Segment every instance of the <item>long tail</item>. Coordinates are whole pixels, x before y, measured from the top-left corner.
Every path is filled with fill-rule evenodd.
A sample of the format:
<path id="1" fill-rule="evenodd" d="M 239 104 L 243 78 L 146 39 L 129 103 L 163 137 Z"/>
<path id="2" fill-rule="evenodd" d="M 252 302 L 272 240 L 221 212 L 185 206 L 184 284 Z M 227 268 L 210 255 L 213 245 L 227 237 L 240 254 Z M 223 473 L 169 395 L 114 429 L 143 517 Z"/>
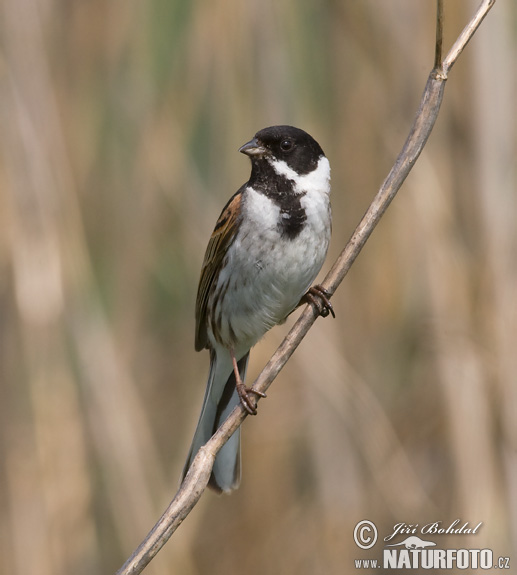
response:
<path id="1" fill-rule="evenodd" d="M 184 478 L 199 448 L 207 442 L 233 409 L 240 401 L 235 384 L 235 377 L 230 356 L 228 352 L 220 353 L 210 350 L 210 368 L 206 391 L 200 416 L 186 463 L 183 472 Z M 241 474 L 240 451 L 240 427 L 217 454 L 209 483 L 210 487 L 219 492 L 228 492 L 239 487 Z M 240 377 L 244 382 L 249 356 L 249 350 L 238 362 Z"/>

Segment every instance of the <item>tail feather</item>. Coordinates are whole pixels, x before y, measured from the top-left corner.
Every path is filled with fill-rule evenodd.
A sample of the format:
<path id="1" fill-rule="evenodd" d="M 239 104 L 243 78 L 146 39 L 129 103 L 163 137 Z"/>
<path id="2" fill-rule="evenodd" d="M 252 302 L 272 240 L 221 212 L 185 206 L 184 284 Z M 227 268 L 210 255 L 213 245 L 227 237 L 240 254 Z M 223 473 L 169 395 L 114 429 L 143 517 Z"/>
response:
<path id="1" fill-rule="evenodd" d="M 236 382 L 230 355 L 226 353 L 220 353 L 210 350 L 210 369 L 208 381 L 200 417 L 185 466 L 183 472 L 184 478 L 199 448 L 207 442 L 233 409 L 240 401 L 235 384 Z M 240 451 L 240 429 L 239 427 L 217 454 L 209 483 L 210 487 L 219 492 L 227 492 L 235 489 L 239 486 L 241 474 Z M 244 381 L 249 357 L 249 350 L 238 362 L 239 373 L 242 381 Z"/>

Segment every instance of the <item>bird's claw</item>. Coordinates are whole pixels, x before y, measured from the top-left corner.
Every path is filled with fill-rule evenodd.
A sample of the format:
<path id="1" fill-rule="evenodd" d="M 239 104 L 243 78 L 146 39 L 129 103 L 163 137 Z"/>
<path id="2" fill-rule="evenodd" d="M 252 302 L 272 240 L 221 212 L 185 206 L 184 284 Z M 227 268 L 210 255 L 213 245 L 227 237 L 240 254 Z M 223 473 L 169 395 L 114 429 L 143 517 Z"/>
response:
<path id="1" fill-rule="evenodd" d="M 334 319 L 335 317 L 335 313 L 332 305 L 330 301 L 330 295 L 328 291 L 320 285 L 313 285 L 306 293 L 303 298 L 304 301 L 312 305 L 322 317 L 327 317 L 330 313 Z"/>
<path id="2" fill-rule="evenodd" d="M 238 383 L 236 387 L 240 400 L 241 404 L 246 411 L 250 415 L 257 415 L 257 410 L 256 401 L 253 401 L 251 396 L 253 395 L 258 396 L 264 398 L 268 396 L 265 393 L 248 387 L 242 383 Z"/>

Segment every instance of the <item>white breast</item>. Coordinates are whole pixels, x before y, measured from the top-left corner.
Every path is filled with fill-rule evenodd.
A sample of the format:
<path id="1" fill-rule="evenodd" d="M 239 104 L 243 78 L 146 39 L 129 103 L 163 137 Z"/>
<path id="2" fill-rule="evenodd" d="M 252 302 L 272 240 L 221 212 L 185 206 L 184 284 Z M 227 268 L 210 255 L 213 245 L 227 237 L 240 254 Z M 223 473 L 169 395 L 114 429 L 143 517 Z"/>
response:
<path id="1" fill-rule="evenodd" d="M 313 282 L 325 259 L 330 239 L 331 221 L 329 196 L 330 192 L 330 170 L 328 160 L 322 157 L 316 170 L 300 177 L 282 162 L 277 162 L 275 169 L 295 182 L 295 192 L 304 194 L 300 199 L 307 217 L 303 230 L 292 240 L 281 236 L 279 224 L 281 213 L 277 203 L 252 188 L 247 189 L 243 203 L 243 220 L 246 224 L 241 227 L 228 253 L 231 273 L 220 275 L 218 283 L 228 282 L 228 295 L 220 304 L 224 309 L 223 317 L 230 317 L 231 330 L 240 341 L 246 340 L 251 347 L 272 327 L 282 321 L 294 309 Z"/>

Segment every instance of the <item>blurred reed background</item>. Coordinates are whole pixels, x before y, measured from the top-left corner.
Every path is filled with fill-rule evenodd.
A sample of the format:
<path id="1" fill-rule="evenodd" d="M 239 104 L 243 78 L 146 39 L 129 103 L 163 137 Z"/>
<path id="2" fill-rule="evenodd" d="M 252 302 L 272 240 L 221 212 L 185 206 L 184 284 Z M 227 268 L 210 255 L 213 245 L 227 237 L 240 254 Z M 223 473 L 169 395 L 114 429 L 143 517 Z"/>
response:
<path id="1" fill-rule="evenodd" d="M 309 131 L 322 145 L 332 164 L 334 228 L 327 270 L 347 240 L 391 166 L 407 134 L 433 60 L 435 1 L 201 0 L 98 1 L 2 0 L 0 68 L 0 266 L 0 432 L 0 572 L 7 575 L 88 575 L 114 572 L 149 530 L 175 492 L 201 404 L 208 367 L 208 355 L 194 353 L 194 302 L 204 249 L 221 207 L 249 175 L 249 163 L 236 149 L 266 124 L 291 123 Z M 451 74 L 437 126 L 421 159 L 334 298 L 337 320 L 319 320 L 260 406 L 259 415 L 244 422 L 243 486 L 229 498 L 207 494 L 145 573 L 153 574 L 353 574 L 355 557 L 381 557 L 381 545 L 366 553 L 356 548 L 351 534 L 357 521 L 370 518 L 386 534 L 395 523 L 484 522 L 478 536 L 440 539 L 442 547 L 492 548 L 497 556 L 517 551 L 517 198 L 516 193 L 517 9 L 513 0 L 499 0 Z M 466 23 L 478 1 L 446 2 L 446 48 Z M 285 326 L 277 328 L 253 351 L 249 376 L 256 376 L 287 330 Z"/>

